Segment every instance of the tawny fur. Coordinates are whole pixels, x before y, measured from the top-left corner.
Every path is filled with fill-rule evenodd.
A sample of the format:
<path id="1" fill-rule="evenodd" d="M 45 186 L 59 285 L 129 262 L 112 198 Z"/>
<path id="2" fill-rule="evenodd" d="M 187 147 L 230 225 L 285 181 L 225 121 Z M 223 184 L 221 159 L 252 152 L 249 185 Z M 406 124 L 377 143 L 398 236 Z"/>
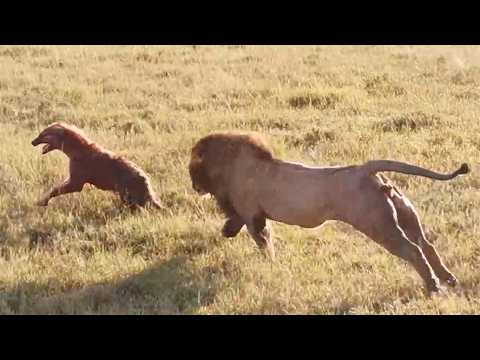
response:
<path id="1" fill-rule="evenodd" d="M 200 194 L 211 193 L 227 217 L 221 233 L 227 237 L 235 237 L 244 225 L 259 247 L 273 258 L 275 254 L 272 240 L 266 219 L 308 228 L 317 227 L 329 220 L 342 221 L 351 225 L 397 256 L 412 264 L 424 281 L 428 290 L 439 291 L 439 279 L 453 286 L 457 283 L 457 279 L 445 266 L 433 245 L 426 238 L 418 214 L 409 200 L 384 176 L 376 173 L 383 171 L 391 171 L 428 177 L 440 180 L 447 180 L 468 172 L 468 167 L 465 163 L 455 172 L 445 175 L 405 163 L 385 160 L 371 161 L 361 165 L 338 167 L 310 167 L 276 159 L 260 135 L 256 134 L 218 133 L 201 138 L 193 148 L 189 168 L 193 188 Z"/>
<path id="2" fill-rule="evenodd" d="M 122 202 L 131 207 L 144 207 L 149 203 L 157 208 L 163 208 L 152 189 L 148 176 L 134 163 L 105 149 L 91 141 L 81 130 L 73 126 L 62 123 L 53 123 L 41 132 L 32 142 L 33 147 L 45 143 L 41 154 L 45 154 L 53 150 L 60 150 L 70 158 L 70 176 L 60 185 L 56 186 L 47 192 L 36 204 L 43 206 L 47 206 L 50 199 L 57 196 L 69 193 L 80 192 L 85 184 L 91 184 L 102 190 L 112 191 L 119 194 Z"/>

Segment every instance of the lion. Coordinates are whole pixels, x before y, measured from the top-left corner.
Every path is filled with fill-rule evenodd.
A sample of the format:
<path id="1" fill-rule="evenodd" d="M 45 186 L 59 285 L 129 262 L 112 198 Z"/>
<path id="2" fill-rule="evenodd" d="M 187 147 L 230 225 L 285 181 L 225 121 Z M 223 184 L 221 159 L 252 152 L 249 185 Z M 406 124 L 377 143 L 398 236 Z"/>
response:
<path id="1" fill-rule="evenodd" d="M 189 169 L 193 189 L 200 194 L 212 194 L 227 219 L 221 231 L 224 237 L 235 237 L 244 225 L 263 253 L 271 258 L 275 259 L 275 249 L 266 219 L 307 228 L 319 227 L 327 221 L 334 220 L 349 224 L 396 256 L 410 263 L 422 278 L 429 293 L 441 291 L 440 280 L 453 287 L 458 283 L 457 279 L 445 265 L 432 243 L 427 240 L 416 209 L 406 196 L 383 175 L 377 173 L 387 171 L 420 176 L 438 180 L 448 180 L 469 172 L 469 167 L 465 163 L 457 170 L 449 174 L 442 174 L 402 162 L 387 160 L 373 160 L 360 165 L 320 167 L 313 167 L 281 160 L 275 157 L 262 136 L 257 133 L 226 132 L 211 134 L 200 139 L 192 148 Z"/>

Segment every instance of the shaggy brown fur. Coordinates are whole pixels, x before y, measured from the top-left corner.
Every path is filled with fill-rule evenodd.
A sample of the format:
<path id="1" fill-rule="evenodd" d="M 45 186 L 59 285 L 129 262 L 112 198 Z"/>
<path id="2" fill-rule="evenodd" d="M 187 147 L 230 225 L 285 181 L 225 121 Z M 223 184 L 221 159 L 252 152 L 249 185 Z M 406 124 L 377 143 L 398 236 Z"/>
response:
<path id="1" fill-rule="evenodd" d="M 76 127 L 62 123 L 54 123 L 46 128 L 32 142 L 33 147 L 43 143 L 42 155 L 57 149 L 68 155 L 70 162 L 70 177 L 60 184 L 49 191 L 36 203 L 41 206 L 47 206 L 50 199 L 59 195 L 81 191 L 85 183 L 89 183 L 100 189 L 118 193 L 122 201 L 132 208 L 150 203 L 157 208 L 164 208 L 157 199 L 152 189 L 147 175 L 133 163 L 124 158 L 104 149 L 87 138 L 83 132 Z"/>
<path id="2" fill-rule="evenodd" d="M 453 286 L 457 283 L 457 279 L 445 266 L 433 245 L 426 238 L 418 214 L 409 200 L 384 176 L 376 173 L 383 171 L 391 171 L 427 177 L 440 180 L 448 180 L 470 171 L 465 163 L 457 171 L 445 175 L 404 163 L 386 160 L 370 161 L 362 165 L 341 167 L 310 167 L 275 159 L 260 135 L 218 133 L 204 137 L 193 147 L 189 167 L 193 188 L 201 194 L 208 193 L 212 194 L 227 217 L 222 233 L 226 237 L 235 237 L 244 225 L 259 247 L 274 258 L 274 248 L 266 219 L 309 228 L 319 226 L 329 220 L 338 220 L 349 224 L 369 237 L 395 255 L 411 263 L 425 282 L 430 291 L 439 291 L 439 279 Z"/>

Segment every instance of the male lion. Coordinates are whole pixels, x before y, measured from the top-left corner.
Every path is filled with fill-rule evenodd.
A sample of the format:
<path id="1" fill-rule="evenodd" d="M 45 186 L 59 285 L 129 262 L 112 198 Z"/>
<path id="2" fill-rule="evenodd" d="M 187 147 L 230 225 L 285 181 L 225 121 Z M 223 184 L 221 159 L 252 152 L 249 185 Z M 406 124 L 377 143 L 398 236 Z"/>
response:
<path id="1" fill-rule="evenodd" d="M 118 193 L 122 201 L 131 208 L 142 207 L 150 203 L 154 208 L 164 209 L 153 191 L 148 177 L 140 168 L 130 161 L 103 148 L 93 142 L 79 129 L 74 126 L 61 123 L 53 123 L 42 131 L 32 142 L 33 147 L 43 143 L 42 155 L 54 150 L 60 150 L 70 158 L 70 176 L 61 184 L 48 191 L 36 204 L 40 206 L 47 206 L 50 199 L 63 194 L 79 192 L 83 189 L 84 184 L 89 183 L 100 189 Z"/>
<path id="2" fill-rule="evenodd" d="M 440 291 L 439 279 L 452 286 L 456 285 L 457 279 L 443 263 L 434 247 L 426 238 L 418 215 L 411 202 L 383 176 L 377 173 L 383 171 L 390 171 L 426 177 L 439 180 L 448 180 L 469 172 L 468 164 L 464 164 L 452 174 L 441 174 L 419 167 L 396 161 L 382 160 L 369 161 L 362 165 L 340 167 L 311 167 L 276 159 L 261 137 L 257 134 L 215 133 L 200 139 L 192 149 L 189 170 L 194 190 L 201 194 L 211 193 L 227 217 L 221 233 L 226 237 L 235 237 L 244 225 L 259 247 L 274 259 L 274 249 L 266 219 L 307 228 L 318 227 L 328 220 L 338 220 L 349 224 L 384 247 L 390 252 L 412 264 L 424 281 L 429 292 Z"/>

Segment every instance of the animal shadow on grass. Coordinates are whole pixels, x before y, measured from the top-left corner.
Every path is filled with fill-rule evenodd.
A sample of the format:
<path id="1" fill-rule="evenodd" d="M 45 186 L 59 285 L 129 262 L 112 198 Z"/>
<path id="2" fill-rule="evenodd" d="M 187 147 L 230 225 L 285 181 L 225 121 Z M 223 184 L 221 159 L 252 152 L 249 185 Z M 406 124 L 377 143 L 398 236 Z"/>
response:
<path id="1" fill-rule="evenodd" d="M 63 288 L 57 279 L 50 279 L 42 284 L 28 283 L 21 283 L 10 289 L 0 289 L 0 314 L 147 314 L 191 314 L 196 312 L 201 306 L 205 306 L 213 302 L 218 289 L 218 283 L 206 273 L 194 274 L 189 267 L 187 257 L 176 257 L 170 260 L 159 263 L 141 272 L 120 280 L 116 281 L 95 284 L 82 289 L 50 295 L 53 289 Z"/>

